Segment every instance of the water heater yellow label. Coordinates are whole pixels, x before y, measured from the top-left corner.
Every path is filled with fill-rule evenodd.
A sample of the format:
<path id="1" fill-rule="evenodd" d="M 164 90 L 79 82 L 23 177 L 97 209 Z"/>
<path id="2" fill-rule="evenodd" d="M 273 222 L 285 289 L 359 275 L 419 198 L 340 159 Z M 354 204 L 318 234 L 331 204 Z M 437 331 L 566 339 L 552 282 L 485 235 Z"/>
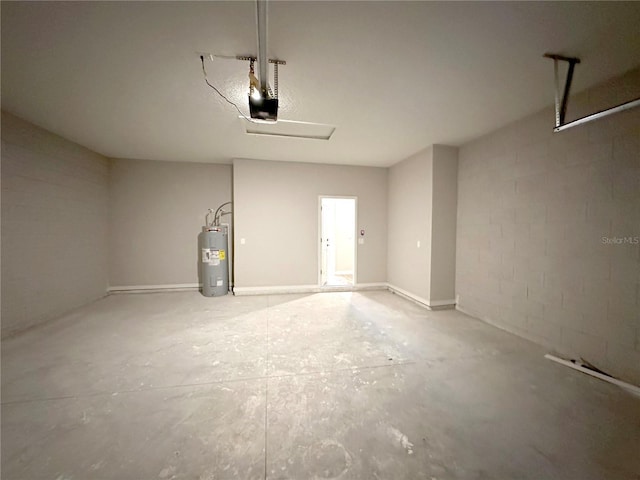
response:
<path id="1" fill-rule="evenodd" d="M 225 258 L 225 251 L 223 250 L 219 250 L 219 260 L 224 260 Z"/>

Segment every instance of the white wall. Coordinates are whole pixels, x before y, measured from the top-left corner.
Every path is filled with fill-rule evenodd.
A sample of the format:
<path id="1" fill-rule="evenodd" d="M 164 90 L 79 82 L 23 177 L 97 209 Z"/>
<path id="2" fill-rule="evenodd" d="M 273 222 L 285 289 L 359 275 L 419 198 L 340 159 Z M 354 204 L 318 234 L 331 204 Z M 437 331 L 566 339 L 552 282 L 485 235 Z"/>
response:
<path id="1" fill-rule="evenodd" d="M 358 283 L 371 283 L 386 282 L 386 273 L 387 197 L 386 192 L 387 168 L 341 166 L 248 160 L 234 160 L 235 243 L 236 287 L 318 285 L 318 250 L 320 239 L 318 228 L 318 195 L 358 196 L 357 229 L 366 229 L 365 245 L 358 245 L 357 274 Z M 247 243 L 239 244 L 242 237 Z"/>
<path id="2" fill-rule="evenodd" d="M 110 193 L 110 239 L 109 243 L 110 261 L 110 283 L 111 287 L 162 285 L 182 285 L 198 283 L 197 264 L 198 260 L 197 237 L 204 223 L 208 207 L 216 209 L 219 205 L 231 199 L 231 166 L 227 165 L 118 159 L 111 162 Z M 230 216 L 224 216 L 223 223 L 232 221 Z"/>
<path id="3" fill-rule="evenodd" d="M 459 157 L 458 216 L 456 284 L 462 309 L 510 331 L 543 344 L 562 355 L 582 358 L 611 373 L 640 385 L 640 135 L 640 109 L 628 111 L 556 134 L 552 133 L 554 114 L 550 108 L 461 147 Z M 574 118 L 640 96 L 640 72 L 639 68 L 622 78 L 570 99 L 569 112 Z M 603 238 L 619 238 L 621 243 L 604 243 Z"/>
<path id="4" fill-rule="evenodd" d="M 431 264 L 430 293 L 429 298 L 431 302 L 445 302 L 451 305 L 455 300 L 455 267 L 456 245 L 457 201 L 458 148 L 439 145 L 433 145 L 432 169 L 432 191 Z"/>
<path id="5" fill-rule="evenodd" d="M 457 187 L 457 148 L 440 145 L 434 145 L 390 168 L 388 187 L 389 209 L 388 266 L 388 282 L 394 288 L 410 295 L 417 300 L 429 306 L 453 305 L 455 301 L 455 254 Z"/>
<path id="6" fill-rule="evenodd" d="M 108 281 L 107 249 L 108 159 L 24 121 L 6 112 L 2 112 L 2 321 L 3 336 L 29 327 L 55 317 L 69 310 L 105 295 Z"/>
<path id="7" fill-rule="evenodd" d="M 432 148 L 430 147 L 415 155 L 394 165 L 389 169 L 388 186 L 388 246 L 387 257 L 388 283 L 427 301 L 430 295 L 430 282 L 431 258 L 430 253 L 432 198 L 431 184 L 432 180 Z M 416 246 L 419 240 L 420 247 Z"/>

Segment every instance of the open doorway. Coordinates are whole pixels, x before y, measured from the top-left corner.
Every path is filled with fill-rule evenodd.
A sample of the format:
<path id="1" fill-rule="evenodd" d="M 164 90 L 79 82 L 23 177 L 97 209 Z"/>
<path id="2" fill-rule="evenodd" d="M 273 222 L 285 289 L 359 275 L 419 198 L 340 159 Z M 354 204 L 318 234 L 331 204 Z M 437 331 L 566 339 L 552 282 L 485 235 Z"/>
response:
<path id="1" fill-rule="evenodd" d="M 336 197 L 320 196 L 320 213 L 319 217 L 320 225 L 319 279 L 320 286 L 350 286 L 355 284 L 356 268 L 356 197 Z"/>

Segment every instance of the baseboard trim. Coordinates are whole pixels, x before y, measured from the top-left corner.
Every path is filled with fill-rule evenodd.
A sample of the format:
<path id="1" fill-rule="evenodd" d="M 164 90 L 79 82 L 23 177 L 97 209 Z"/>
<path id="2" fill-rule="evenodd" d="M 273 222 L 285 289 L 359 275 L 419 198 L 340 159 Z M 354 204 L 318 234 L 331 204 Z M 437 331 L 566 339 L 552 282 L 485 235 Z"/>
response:
<path id="1" fill-rule="evenodd" d="M 153 285 L 118 286 L 110 286 L 107 291 L 108 295 L 114 294 L 147 293 L 157 293 L 173 291 L 198 291 L 200 287 L 198 283 L 190 283 L 186 284 L 175 284 Z"/>
<path id="2" fill-rule="evenodd" d="M 354 286 L 354 290 L 361 291 L 387 290 L 388 290 L 388 285 L 385 281 L 380 283 L 365 283 L 357 284 Z"/>
<path id="3" fill-rule="evenodd" d="M 414 294 L 408 291 L 389 283 L 387 285 L 389 290 L 394 293 L 395 293 L 404 298 L 419 304 L 419 305 L 435 310 L 440 309 L 455 308 L 456 302 L 454 299 L 448 300 L 429 300 Z"/>
<path id="4" fill-rule="evenodd" d="M 387 282 L 387 286 L 390 291 L 397 294 L 402 297 L 406 299 L 414 302 L 424 307 L 430 308 L 428 300 L 414 294 L 408 291 Z"/>
<path id="5" fill-rule="evenodd" d="M 234 294 L 238 296 L 249 295 L 289 294 L 304 293 L 339 292 L 361 291 L 382 290 L 388 289 L 386 283 L 365 283 L 361 284 L 342 286 L 330 286 L 308 285 L 273 286 L 251 287 L 234 287 Z"/>
<path id="6" fill-rule="evenodd" d="M 290 286 L 272 286 L 250 287 L 234 287 L 233 292 L 235 296 L 252 295 L 284 294 L 305 293 L 314 293 L 314 289 L 318 290 L 318 287 L 313 285 L 294 285 Z"/>
<path id="7" fill-rule="evenodd" d="M 446 300 L 434 300 L 430 301 L 429 306 L 436 308 L 439 307 L 453 307 L 457 304 L 456 303 L 455 299 L 450 299 Z"/>

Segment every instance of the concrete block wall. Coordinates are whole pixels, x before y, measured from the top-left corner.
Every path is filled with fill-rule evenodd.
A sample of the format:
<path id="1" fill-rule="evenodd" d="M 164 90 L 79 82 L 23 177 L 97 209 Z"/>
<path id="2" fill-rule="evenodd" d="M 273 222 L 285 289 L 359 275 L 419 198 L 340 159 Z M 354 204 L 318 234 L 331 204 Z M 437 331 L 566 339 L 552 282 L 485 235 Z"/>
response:
<path id="1" fill-rule="evenodd" d="M 107 204 L 108 200 L 108 160 L 102 156 L 24 121 L 6 112 L 2 112 L 2 268 L 2 336 L 22 330 L 55 317 L 71 309 L 106 295 L 108 280 Z"/>
<path id="2" fill-rule="evenodd" d="M 459 154 L 456 290 L 460 309 L 514 333 L 533 340 L 564 356 L 579 357 L 616 376 L 640 385 L 640 109 L 628 111 L 556 134 L 552 133 L 555 112 L 550 108 L 461 147 Z M 640 68 L 570 99 L 569 110 L 574 116 L 587 114 L 640 96 Z"/>

